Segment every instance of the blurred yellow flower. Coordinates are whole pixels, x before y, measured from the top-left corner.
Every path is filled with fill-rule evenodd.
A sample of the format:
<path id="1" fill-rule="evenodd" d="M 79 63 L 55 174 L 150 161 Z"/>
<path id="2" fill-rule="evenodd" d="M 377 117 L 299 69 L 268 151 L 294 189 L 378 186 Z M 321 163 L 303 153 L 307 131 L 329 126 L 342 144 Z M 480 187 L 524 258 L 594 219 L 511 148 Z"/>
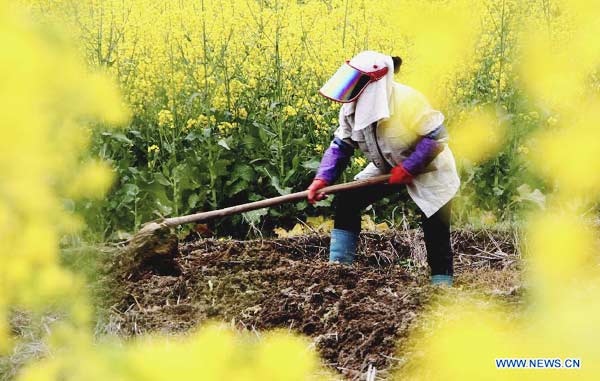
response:
<path id="1" fill-rule="evenodd" d="M 464 120 L 457 123 L 453 123 L 450 127 L 450 145 L 457 158 L 466 160 L 472 163 L 478 163 L 488 159 L 494 155 L 501 147 L 505 137 L 505 129 L 497 117 L 496 112 L 492 109 L 484 109 L 469 113 Z"/>
<path id="2" fill-rule="evenodd" d="M 113 172 L 111 167 L 107 163 L 94 161 L 87 164 L 81 169 L 76 179 L 70 184 L 68 194 L 73 197 L 101 198 L 113 182 Z"/>
<path id="3" fill-rule="evenodd" d="M 58 253 L 60 239 L 66 233 L 73 233 L 82 226 L 78 218 L 63 208 L 68 198 L 101 198 L 113 182 L 112 169 L 108 164 L 100 161 L 82 161 L 88 154 L 91 126 L 96 123 L 109 123 L 120 124 L 126 122 L 128 115 L 116 87 L 105 74 L 90 72 L 89 66 L 81 57 L 66 33 L 58 28 L 42 26 L 23 11 L 14 12 L 20 3 L 9 4 L 0 1 L 0 45 L 11 53 L 0 58 L 0 72 L 6 74 L 0 82 L 0 102 L 3 106 L 0 121 L 0 164 L 2 183 L 0 204 L 0 325 L 0 356 L 10 350 L 12 339 L 18 339 L 8 322 L 14 308 L 18 306 L 19 310 L 47 311 L 53 308 L 60 312 L 65 324 L 74 323 L 88 335 L 89 316 L 79 313 L 78 304 L 86 304 L 83 282 L 74 274 L 62 267 Z"/>

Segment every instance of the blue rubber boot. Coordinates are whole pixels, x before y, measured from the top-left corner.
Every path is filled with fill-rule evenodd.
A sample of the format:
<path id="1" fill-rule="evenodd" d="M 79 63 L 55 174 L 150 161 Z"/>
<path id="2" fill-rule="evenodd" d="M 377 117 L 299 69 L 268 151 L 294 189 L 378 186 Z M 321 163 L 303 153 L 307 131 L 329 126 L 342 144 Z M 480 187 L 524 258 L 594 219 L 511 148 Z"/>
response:
<path id="1" fill-rule="evenodd" d="M 356 251 L 358 239 L 358 234 L 350 231 L 339 229 L 333 229 L 331 232 L 330 251 L 329 262 L 332 263 L 337 262 L 347 264 L 351 264 L 354 259 Z"/>
<path id="2" fill-rule="evenodd" d="M 432 275 L 431 278 L 431 284 L 434 285 L 440 285 L 445 286 L 452 287 L 453 283 L 453 276 L 451 275 L 444 275 L 438 274 L 440 275 Z"/>

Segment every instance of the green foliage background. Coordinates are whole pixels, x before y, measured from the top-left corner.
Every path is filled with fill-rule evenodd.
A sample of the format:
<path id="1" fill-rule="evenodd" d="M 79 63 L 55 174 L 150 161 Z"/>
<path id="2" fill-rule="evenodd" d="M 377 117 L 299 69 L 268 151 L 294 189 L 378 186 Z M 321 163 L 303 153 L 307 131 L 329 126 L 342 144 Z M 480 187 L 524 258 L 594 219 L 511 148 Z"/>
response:
<path id="1" fill-rule="evenodd" d="M 310 182 L 323 151 L 328 145 L 337 124 L 338 105 L 316 95 L 319 87 L 343 60 L 362 50 L 371 49 L 398 55 L 410 51 L 410 42 L 392 34 L 394 20 L 362 1 L 249 2 L 239 6 L 225 2 L 181 2 L 177 5 L 128 0 L 127 4 L 80 2 L 61 6 L 40 0 L 38 7 L 43 13 L 71 21 L 91 65 L 103 67 L 117 79 L 134 113 L 130 125 L 122 130 L 94 134 L 92 152 L 113 164 L 117 180 L 104 202 L 77 203 L 77 209 L 85 215 L 90 227 L 107 239 L 121 231 L 134 231 L 144 222 L 152 219 L 215 209 L 305 189 Z M 497 156 L 477 165 L 460 162 L 463 186 L 455 204 L 455 224 L 481 224 L 515 220 L 520 210 L 536 206 L 527 199 L 532 189 L 544 189 L 544 183 L 526 174 L 527 137 L 539 127 L 547 125 L 553 116 L 535 108 L 517 88 L 518 77 L 511 60 L 518 48 L 516 28 L 524 15 L 533 10 L 549 20 L 553 17 L 542 2 L 488 1 L 477 48 L 477 61 L 443 83 L 446 96 L 442 109 L 451 125 L 467 111 L 493 105 L 501 115 L 509 135 Z M 260 226 L 266 233 L 276 226 L 289 227 L 306 216 L 332 213 L 328 201 L 314 209 L 304 201 L 242 216 L 236 216 L 211 223 L 218 233 L 242 236 Z M 392 210 L 400 208 L 412 223 L 417 212 L 410 201 L 388 200 L 372 209 L 375 219 L 390 219 Z M 341 180 L 349 181 L 361 166 L 355 161 Z M 415 70 L 409 52 L 404 58 L 406 70 Z M 370 28 L 368 20 L 377 20 L 390 28 Z M 402 71 L 396 79 L 403 82 Z"/>

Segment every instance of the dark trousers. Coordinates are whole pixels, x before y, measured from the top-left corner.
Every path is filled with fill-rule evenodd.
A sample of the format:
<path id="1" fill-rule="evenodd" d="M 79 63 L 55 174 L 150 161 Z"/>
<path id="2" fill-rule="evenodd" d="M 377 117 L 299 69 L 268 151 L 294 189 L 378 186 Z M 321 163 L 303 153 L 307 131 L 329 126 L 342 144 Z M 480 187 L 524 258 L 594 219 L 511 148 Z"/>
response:
<path id="1" fill-rule="evenodd" d="M 361 228 L 361 211 L 369 205 L 387 196 L 398 196 L 406 195 L 405 186 L 401 185 L 380 184 L 336 194 L 334 202 L 335 212 L 334 228 L 359 233 Z M 450 219 L 451 205 L 449 201 L 444 207 L 428 218 L 421 212 L 421 226 L 423 230 L 427 254 L 427 259 L 432 275 L 453 275 L 453 254 L 450 243 Z"/>

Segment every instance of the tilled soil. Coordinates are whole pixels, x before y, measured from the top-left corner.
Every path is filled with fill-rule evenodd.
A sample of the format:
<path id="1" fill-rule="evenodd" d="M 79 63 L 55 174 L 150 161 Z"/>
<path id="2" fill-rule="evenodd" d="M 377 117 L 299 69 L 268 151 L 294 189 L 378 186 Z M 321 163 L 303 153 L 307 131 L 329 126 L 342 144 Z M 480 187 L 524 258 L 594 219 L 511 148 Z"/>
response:
<path id="1" fill-rule="evenodd" d="M 113 309 L 112 325 L 122 334 L 134 335 L 146 332 L 179 332 L 187 330 L 206 320 L 229 321 L 239 327 L 257 331 L 274 328 L 284 328 L 312 337 L 324 362 L 349 378 L 354 378 L 366 371 L 369 366 L 384 370 L 394 364 L 397 345 L 401 346 L 434 290 L 428 283 L 424 261 L 424 249 L 419 231 L 362 234 L 357 262 L 353 266 L 327 264 L 328 238 L 318 235 L 272 240 L 241 241 L 206 239 L 180 245 L 180 254 L 174 263 L 148 263 L 138 269 L 124 281 L 122 296 Z M 460 232 L 453 235 L 457 272 L 467 274 L 473 270 L 488 273 L 514 267 L 517 260 L 511 236 Z M 518 284 L 494 285 L 507 295 L 514 294 L 511 290 Z"/>

